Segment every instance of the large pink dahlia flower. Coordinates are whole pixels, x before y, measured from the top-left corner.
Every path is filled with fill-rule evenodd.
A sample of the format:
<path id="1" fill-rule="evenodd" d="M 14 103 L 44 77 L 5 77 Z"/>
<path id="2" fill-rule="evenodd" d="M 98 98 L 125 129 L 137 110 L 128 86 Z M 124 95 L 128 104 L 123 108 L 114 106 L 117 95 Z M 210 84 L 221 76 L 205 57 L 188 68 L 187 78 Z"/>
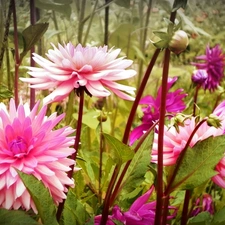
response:
<path id="1" fill-rule="evenodd" d="M 74 137 L 69 135 L 75 131 L 69 127 L 65 127 L 58 129 L 53 129 L 62 119 L 64 115 L 57 116 L 55 113 L 48 117 L 45 115 L 47 107 L 43 106 L 38 114 L 37 112 L 39 105 L 38 102 L 30 112 L 28 104 L 20 104 L 16 110 L 14 99 L 11 99 L 10 103 L 9 112 L 3 103 L 0 103 L 0 207 L 8 209 L 15 209 L 22 208 L 28 210 L 31 208 L 36 211 L 35 205 L 28 192 L 18 175 L 15 169 L 17 169 L 27 174 L 32 174 L 38 179 L 42 181 L 44 185 L 48 188 L 56 204 L 66 198 L 65 192 L 67 191 L 66 186 L 74 186 L 74 181 L 67 177 L 67 173 L 70 169 L 70 166 L 74 164 L 74 160 L 67 158 L 70 155 L 75 151 L 74 149 L 69 147 L 74 144 Z"/>
<path id="2" fill-rule="evenodd" d="M 80 44 L 74 46 L 71 42 L 63 46 L 58 43 L 58 48 L 53 44 L 53 50 L 49 50 L 47 56 L 50 59 L 48 60 L 34 53 L 34 61 L 42 67 L 40 68 L 32 67 L 28 67 L 30 71 L 28 73 L 34 78 L 19 78 L 23 81 L 29 83 L 31 88 L 42 89 L 48 89 L 53 90 L 48 96 L 44 98 L 44 104 L 45 104 L 55 101 L 60 101 L 69 95 L 71 91 L 75 89 L 79 92 L 79 88 L 83 88 L 89 95 L 99 97 L 105 97 L 110 95 L 109 89 L 120 97 L 127 100 L 131 100 L 135 99 L 129 94 L 133 95 L 135 88 L 118 83 L 115 81 L 123 80 L 132 77 L 137 73 L 133 70 L 124 70 L 132 64 L 132 60 L 128 60 L 123 57 L 117 58 L 120 52 L 120 49 L 110 49 L 106 46 L 97 48 L 98 47 L 84 47 Z"/>

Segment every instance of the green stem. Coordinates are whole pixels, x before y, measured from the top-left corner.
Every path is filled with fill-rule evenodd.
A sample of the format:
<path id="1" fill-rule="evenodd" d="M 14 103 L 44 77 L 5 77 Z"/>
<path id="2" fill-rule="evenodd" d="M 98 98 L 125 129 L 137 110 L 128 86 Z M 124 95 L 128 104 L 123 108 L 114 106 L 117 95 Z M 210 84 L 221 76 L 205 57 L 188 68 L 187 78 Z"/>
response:
<path id="1" fill-rule="evenodd" d="M 19 67 L 21 62 L 20 61 L 19 51 L 18 44 L 18 33 L 17 26 L 16 9 L 15 0 L 12 0 L 12 4 L 13 18 L 14 34 L 14 38 L 15 54 L 15 69 L 14 86 L 14 92 L 15 104 L 17 108 L 19 102 L 18 97 L 18 90 L 19 72 Z"/>
<path id="2" fill-rule="evenodd" d="M 84 39 L 82 44 L 85 45 L 87 40 L 87 38 L 89 34 L 92 23 L 95 13 L 96 8 L 98 4 L 98 0 L 96 0 L 95 3 L 94 8 L 93 6 L 93 10 L 91 14 L 89 22 L 85 35 Z"/>
<path id="3" fill-rule="evenodd" d="M 81 136 L 82 120 L 83 115 L 84 97 L 84 91 L 82 88 L 79 93 L 80 93 L 79 103 L 78 120 L 77 119 L 76 135 L 74 145 L 75 152 L 71 155 L 71 160 L 72 158 L 75 162 L 78 153 L 80 140 Z M 62 203 L 59 204 L 57 214 L 57 220 L 60 221 L 60 219 L 64 206 L 65 202 L 65 198 Z M 71 165 L 70 168 L 71 169 L 68 173 L 68 177 L 71 178 L 72 178 L 75 164 Z M 69 186 L 67 186 L 67 189 L 69 189 Z"/>
<path id="4" fill-rule="evenodd" d="M 197 85 L 196 88 L 194 96 L 193 105 L 193 116 L 196 116 L 196 112 L 197 102 L 198 93 L 200 88 L 200 85 Z"/>
<path id="5" fill-rule="evenodd" d="M 100 205 L 102 202 L 102 189 L 101 185 L 102 175 L 102 162 L 104 161 L 102 161 L 104 146 L 104 140 L 102 122 L 103 124 L 102 119 L 102 113 L 100 116 L 100 149 L 99 164 L 100 165 L 99 168 L 99 201 Z"/>
<path id="6" fill-rule="evenodd" d="M 104 44 L 107 45 L 108 45 L 108 31 L 109 17 L 109 7 L 108 5 L 105 9 L 105 18 L 104 33 Z M 105 0 L 105 4 L 106 4 L 111 1 L 109 0 Z"/>
<path id="7" fill-rule="evenodd" d="M 82 0 L 81 3 L 79 18 L 78 31 L 78 42 L 81 43 L 82 43 L 82 39 L 83 29 L 84 24 L 83 19 L 85 14 L 86 0 Z"/>
<path id="8" fill-rule="evenodd" d="M 54 26 L 56 31 L 58 31 L 59 30 L 57 20 L 56 15 L 54 10 L 52 10 L 53 20 Z M 58 42 L 62 44 L 61 39 L 61 37 L 59 33 L 57 33 L 57 36 Z"/>
<path id="9" fill-rule="evenodd" d="M 36 13 L 35 2 L 34 0 L 30 0 L 30 19 L 31 25 L 34 25 L 36 21 Z M 32 109 L 34 107 L 35 103 L 35 90 L 34 88 L 30 88 L 30 109 Z M 32 46 L 30 50 L 30 66 L 33 67 L 35 66 L 35 61 L 34 61 L 32 56 L 35 51 L 35 46 Z"/>

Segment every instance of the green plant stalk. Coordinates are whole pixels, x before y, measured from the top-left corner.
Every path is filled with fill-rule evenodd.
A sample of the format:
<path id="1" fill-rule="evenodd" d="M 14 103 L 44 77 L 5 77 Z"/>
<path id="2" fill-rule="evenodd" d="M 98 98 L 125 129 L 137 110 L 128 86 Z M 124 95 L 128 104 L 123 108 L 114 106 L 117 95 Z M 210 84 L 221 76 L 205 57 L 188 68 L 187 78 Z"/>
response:
<path id="1" fill-rule="evenodd" d="M 91 14 L 88 26 L 85 34 L 84 39 L 82 43 L 84 46 L 86 44 L 87 40 L 90 30 L 93 19 L 95 14 L 95 10 L 96 10 L 98 4 L 98 0 L 96 0 L 95 3 L 94 8 L 93 6 L 93 10 Z"/>
<path id="2" fill-rule="evenodd" d="M 53 11 L 52 9 L 53 21 L 55 29 L 56 30 L 58 31 L 59 30 L 57 20 L 55 13 L 54 9 Z M 59 43 L 63 44 L 62 43 L 61 40 L 61 37 L 59 33 L 57 33 L 58 44 Z"/>
<path id="3" fill-rule="evenodd" d="M 31 25 L 34 25 L 36 21 L 36 13 L 35 4 L 34 0 L 30 0 L 30 19 Z M 30 88 L 30 109 L 32 109 L 34 107 L 35 103 L 35 90 L 34 88 Z M 35 46 L 32 46 L 30 50 L 30 66 L 33 67 L 35 66 L 35 61 L 34 61 L 32 56 L 35 51 Z"/>
<path id="4" fill-rule="evenodd" d="M 100 145 L 99 160 L 99 194 L 98 192 L 99 198 L 99 202 L 101 205 L 102 201 L 102 189 L 101 185 L 102 175 L 102 168 L 103 158 L 104 142 L 103 129 L 102 114 L 100 116 Z"/>
<path id="5" fill-rule="evenodd" d="M 124 134 L 123 139 L 124 140 L 122 140 L 124 144 L 127 144 L 129 137 L 130 131 L 134 117 L 135 117 L 136 110 L 138 106 L 140 100 L 146 85 L 157 58 L 160 52 L 160 49 L 156 49 L 154 54 L 149 64 L 141 84 L 136 97 L 133 104 L 131 111 L 129 115 Z M 111 194 L 117 178 L 120 170 L 120 166 L 118 165 L 116 165 L 112 176 L 108 187 L 106 193 L 106 195 L 103 206 L 102 219 L 100 225 L 105 225 L 107 221 L 108 215 L 111 199 Z M 115 194 L 117 192 L 116 190 Z"/>
<path id="6" fill-rule="evenodd" d="M 84 89 L 81 89 L 80 92 L 80 96 L 79 107 L 77 123 L 76 131 L 76 135 L 74 145 L 75 152 L 71 155 L 71 160 L 72 158 L 75 162 L 78 153 L 80 140 L 81 136 L 82 120 L 83 115 L 84 97 Z M 65 201 L 65 199 L 60 203 L 58 207 L 58 210 L 56 216 L 58 221 L 60 221 L 60 218 L 64 207 Z M 71 178 L 72 178 L 75 164 L 71 165 L 70 168 L 71 169 L 68 173 L 68 177 Z M 67 186 L 67 189 L 69 189 L 69 186 Z"/>
<path id="7" fill-rule="evenodd" d="M 196 112 L 197 102 L 198 93 L 200 88 L 200 85 L 197 85 L 196 88 L 193 101 L 193 116 L 196 116 Z"/>
<path id="8" fill-rule="evenodd" d="M 15 55 L 15 69 L 14 86 L 14 92 L 15 104 L 17 108 L 19 102 L 18 97 L 18 91 L 19 73 L 19 67 L 21 63 L 19 54 L 18 41 L 17 21 L 16 14 L 16 9 L 15 0 L 12 0 L 12 5 L 13 19 L 14 33 L 14 37 Z"/>
<path id="9" fill-rule="evenodd" d="M 83 20 L 85 12 L 86 2 L 86 0 L 82 0 L 81 3 L 79 18 L 78 31 L 78 42 L 81 43 L 82 43 L 83 28 L 84 24 Z"/>
<path id="10" fill-rule="evenodd" d="M 104 22 L 105 20 L 104 27 L 104 44 L 107 45 L 108 45 L 108 32 L 109 18 L 109 7 L 108 5 L 105 9 L 105 18 Z M 106 4 L 111 1 L 109 0 L 105 0 L 105 4 Z"/>
<path id="11" fill-rule="evenodd" d="M 167 47 L 165 50 L 164 62 L 162 78 L 162 90 L 160 106 L 159 124 L 158 137 L 158 153 L 157 174 L 157 188 L 156 186 L 157 194 L 156 212 L 155 217 L 155 225 L 157 225 L 162 224 L 161 215 L 162 217 L 163 199 L 163 153 L 164 133 L 164 128 L 166 109 L 166 98 L 168 90 L 167 89 L 168 75 L 169 71 L 170 51 Z"/>

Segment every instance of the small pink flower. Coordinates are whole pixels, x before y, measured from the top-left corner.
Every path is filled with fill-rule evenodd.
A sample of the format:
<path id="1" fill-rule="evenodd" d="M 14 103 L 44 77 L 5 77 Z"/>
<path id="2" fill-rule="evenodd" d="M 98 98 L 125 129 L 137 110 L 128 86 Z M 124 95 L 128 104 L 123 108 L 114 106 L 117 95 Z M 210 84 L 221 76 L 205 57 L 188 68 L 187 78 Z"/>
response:
<path id="1" fill-rule="evenodd" d="M 214 91 L 220 84 L 224 76 L 224 55 L 219 45 L 214 46 L 216 47 L 210 48 L 209 45 L 206 48 L 206 50 L 205 55 L 202 55 L 195 58 L 198 60 L 200 60 L 200 62 L 193 62 L 192 65 L 195 65 L 198 70 L 201 70 L 197 74 L 194 72 L 192 79 L 195 83 L 197 80 L 199 85 L 200 84 L 205 90 L 207 89 L 211 91 Z M 199 83 L 199 77 L 201 82 L 201 83 Z M 203 76 L 205 80 L 203 82 Z"/>
<path id="2" fill-rule="evenodd" d="M 117 58 L 120 52 L 120 49 L 110 49 L 106 46 L 97 48 L 98 47 L 84 47 L 80 44 L 74 46 L 71 42 L 63 46 L 58 43 L 58 48 L 53 44 L 53 50 L 49 50 L 47 55 L 48 59 L 46 59 L 34 53 L 34 61 L 41 66 L 41 68 L 31 67 L 27 68 L 31 71 L 27 72 L 34 78 L 19 78 L 23 81 L 29 83 L 31 88 L 46 90 L 53 90 L 48 96 L 44 98 L 44 104 L 45 104 L 55 101 L 60 101 L 66 97 L 75 89 L 78 93 L 82 87 L 89 95 L 99 97 L 105 97 L 110 95 L 109 89 L 110 90 L 122 98 L 128 100 L 133 100 L 135 99 L 129 95 L 133 95 L 135 88 L 117 83 L 117 81 L 127 79 L 134 76 L 137 73 L 133 70 L 124 70 L 132 64 L 131 60 L 124 59 L 124 57 Z"/>
<path id="3" fill-rule="evenodd" d="M 11 98 L 9 110 L 7 108 L 3 103 L 0 103 L 0 207 L 8 209 L 17 209 L 21 208 L 28 210 L 32 208 L 36 213 L 36 208 L 31 197 L 17 173 L 15 169 L 17 169 L 27 174 L 32 174 L 44 184 L 49 190 L 56 204 L 62 201 L 66 196 L 64 192 L 68 191 L 66 186 L 74 186 L 74 181 L 67 177 L 67 173 L 70 169 L 70 166 L 74 164 L 74 160 L 67 158 L 70 155 L 76 151 L 72 148 L 70 148 L 74 142 L 74 136 L 68 136 L 75 131 L 70 127 L 66 127 L 55 129 L 55 127 L 62 119 L 64 115 L 57 116 L 55 113 L 48 117 L 46 115 L 47 106 L 42 107 L 39 113 L 37 113 L 39 103 L 36 104 L 32 110 L 30 110 L 28 104 L 20 104 L 16 110 L 15 102 Z"/>

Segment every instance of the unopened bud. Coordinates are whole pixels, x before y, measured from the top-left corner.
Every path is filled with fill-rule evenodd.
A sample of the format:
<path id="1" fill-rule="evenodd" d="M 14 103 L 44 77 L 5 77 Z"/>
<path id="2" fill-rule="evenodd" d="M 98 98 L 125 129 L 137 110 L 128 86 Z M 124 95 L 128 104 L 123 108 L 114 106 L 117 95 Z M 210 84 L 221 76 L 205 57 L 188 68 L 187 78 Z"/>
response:
<path id="1" fill-rule="evenodd" d="M 210 114 L 207 120 L 207 124 L 210 126 L 212 126 L 216 128 L 220 128 L 221 126 L 221 121 L 218 116 L 214 115 L 215 114 Z"/>
<path id="2" fill-rule="evenodd" d="M 108 115 L 102 114 L 97 117 L 97 118 L 99 122 L 103 122 L 107 121 L 107 116 Z"/>
<path id="3" fill-rule="evenodd" d="M 174 53 L 177 54 L 179 54 L 184 51 L 187 47 L 189 42 L 188 38 L 187 33 L 182 30 L 179 30 L 175 32 L 171 40 L 170 40 L 168 48 Z"/>

